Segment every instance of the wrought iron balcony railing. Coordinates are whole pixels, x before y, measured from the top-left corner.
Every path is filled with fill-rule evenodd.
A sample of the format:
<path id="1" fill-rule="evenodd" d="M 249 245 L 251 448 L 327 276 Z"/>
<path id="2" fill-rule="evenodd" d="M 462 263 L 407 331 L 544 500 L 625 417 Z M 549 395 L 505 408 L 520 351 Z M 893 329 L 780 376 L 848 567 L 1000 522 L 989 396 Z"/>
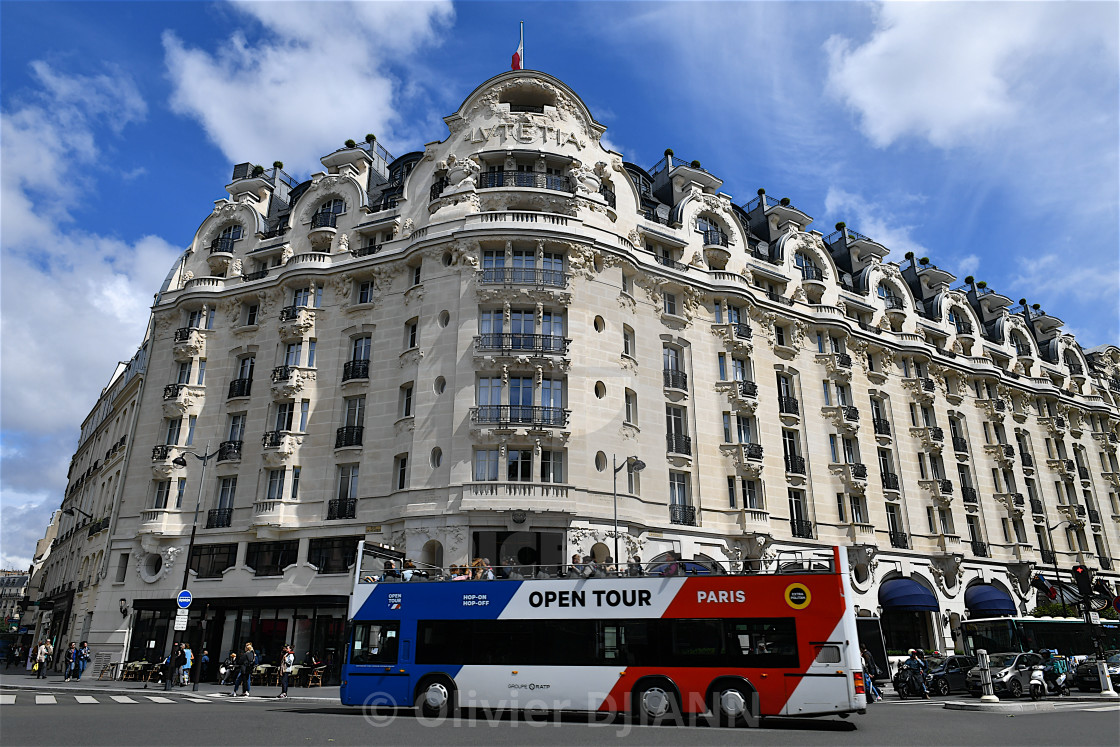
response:
<path id="1" fill-rule="evenodd" d="M 844 406 L 841 408 L 844 419 L 848 421 L 855 422 L 859 420 L 859 411 L 857 407 L 853 406 Z"/>
<path id="2" fill-rule="evenodd" d="M 334 212 L 317 212 L 312 217 L 310 227 L 311 229 L 324 228 L 336 228 L 337 216 Z"/>
<path id="3" fill-rule="evenodd" d="M 795 415 L 799 415 L 799 405 L 796 398 L 783 396 L 778 396 L 779 412 L 783 414 Z"/>
<path id="4" fill-rule="evenodd" d="M 741 339 L 752 339 L 752 331 L 748 323 L 744 322 L 733 323 L 735 337 Z"/>
<path id="5" fill-rule="evenodd" d="M 667 451 L 671 453 L 690 455 L 692 454 L 692 442 L 691 437 L 681 434 L 671 433 L 667 435 Z"/>
<path id="6" fill-rule="evenodd" d="M 362 445 L 364 426 L 344 426 L 337 428 L 336 433 L 335 448 L 339 448 Z"/>
<path id="7" fill-rule="evenodd" d="M 696 506 L 679 504 L 671 504 L 669 507 L 670 519 L 670 523 L 679 525 L 696 526 Z"/>
<path id="8" fill-rule="evenodd" d="M 262 448 L 277 448 L 281 446 L 283 438 L 284 431 L 275 430 L 266 432 L 262 435 Z"/>
<path id="9" fill-rule="evenodd" d="M 1040 515 L 1044 514 L 1044 509 L 1043 504 L 1041 500 L 1037 498 L 1031 498 L 1030 503 L 1033 514 Z"/>
<path id="10" fill-rule="evenodd" d="M 164 444 L 153 447 L 152 456 L 152 461 L 164 461 L 170 458 L 171 451 L 175 446 Z"/>
<path id="11" fill-rule="evenodd" d="M 486 333 L 477 337 L 475 341 L 475 349 L 479 352 L 495 352 L 551 354 L 560 355 L 566 354 L 571 340 L 560 336 L 539 334 L 505 333 Z"/>
<path id="12" fill-rule="evenodd" d="M 503 188 L 532 188 L 566 192 L 574 192 L 568 176 L 536 172 L 520 171 L 494 171 L 481 173 L 478 178 L 478 189 Z"/>
<path id="13" fill-rule="evenodd" d="M 176 330 L 174 334 L 174 342 L 187 342 L 190 338 L 191 334 L 198 331 L 198 328 L 194 327 L 183 327 Z"/>
<path id="14" fill-rule="evenodd" d="M 218 447 L 217 460 L 218 462 L 226 461 L 241 460 L 243 441 L 239 440 L 222 441 Z"/>
<path id="15" fill-rule="evenodd" d="M 666 389 L 688 389 L 688 375 L 683 371 L 677 371 L 676 369 L 668 368 L 661 372 L 664 380 Z"/>
<path id="16" fill-rule="evenodd" d="M 753 460 L 759 460 L 763 458 L 764 448 L 762 444 L 754 443 L 745 444 L 745 453 L 747 458 Z"/>
<path id="17" fill-rule="evenodd" d="M 962 500 L 965 504 L 978 504 L 978 496 L 975 488 L 967 486 L 962 486 L 961 490 Z"/>
<path id="18" fill-rule="evenodd" d="M 702 240 L 704 246 L 716 246 L 727 247 L 729 243 L 727 235 L 721 231 L 716 229 L 709 229 L 702 232 L 703 236 Z"/>
<path id="19" fill-rule="evenodd" d="M 524 405 L 489 405 L 471 408 L 471 420 L 472 424 L 489 425 L 523 425 L 547 427 L 561 427 L 567 424 L 570 412 L 562 408 Z"/>
<path id="20" fill-rule="evenodd" d="M 657 263 L 675 270 L 684 271 L 688 270 L 689 266 L 687 264 L 659 254 L 655 254 L 654 257 Z"/>
<path id="21" fill-rule="evenodd" d="M 873 418 L 873 427 L 875 435 L 891 436 L 891 431 L 890 424 L 888 420 L 881 418 Z"/>
<path id="22" fill-rule="evenodd" d="M 803 280 L 810 281 L 823 281 L 823 271 L 817 267 L 809 265 L 800 266 L 800 269 Z"/>
<path id="23" fill-rule="evenodd" d="M 342 377 L 342 381 L 347 381 L 355 379 L 368 379 L 370 359 L 357 359 L 346 362 L 343 367 Z"/>
<path id="24" fill-rule="evenodd" d="M 213 240 L 210 245 L 209 250 L 209 254 L 218 253 L 232 253 L 234 250 L 234 240 L 230 238 L 222 238 L 220 237 Z"/>
<path id="25" fill-rule="evenodd" d="M 177 399 L 182 390 L 187 385 L 181 384 L 169 384 L 164 387 L 163 398 L 165 401 Z"/>
<path id="26" fill-rule="evenodd" d="M 954 451 L 960 453 L 968 453 L 968 444 L 965 438 L 958 436 L 953 436 L 952 441 Z"/>
<path id="27" fill-rule="evenodd" d="M 889 472 L 885 472 L 881 474 L 882 485 L 885 490 L 893 490 L 895 491 L 899 490 L 899 476 L 895 473 Z"/>
<path id="28" fill-rule="evenodd" d="M 282 365 L 274 368 L 271 374 L 271 380 L 273 383 L 277 383 L 290 380 L 295 369 L 295 367 L 286 365 Z"/>
<path id="29" fill-rule="evenodd" d="M 758 391 L 758 387 L 757 383 L 753 381 L 744 380 L 737 382 L 740 396 L 752 398 L 757 397 Z"/>
<path id="30" fill-rule="evenodd" d="M 785 464 L 787 473 L 798 474 L 805 475 L 805 460 L 802 456 L 796 455 L 785 455 Z"/>
<path id="31" fill-rule="evenodd" d="M 206 528 L 219 528 L 230 527 L 232 522 L 232 508 L 216 508 L 208 511 Z"/>
<path id="32" fill-rule="evenodd" d="M 791 532 L 794 537 L 809 539 L 813 539 L 813 529 L 811 521 L 806 520 L 790 519 Z"/>
<path id="33" fill-rule="evenodd" d="M 989 551 L 987 543 L 977 540 L 973 540 L 970 542 L 973 555 L 980 557 L 989 557 Z"/>
<path id="34" fill-rule="evenodd" d="M 228 393 L 228 398 L 246 397 L 250 396 L 252 380 L 247 378 L 235 379 L 230 382 Z"/>
<path id="35" fill-rule="evenodd" d="M 507 285 L 529 285 L 539 287 L 549 287 L 562 288 L 567 285 L 567 276 L 562 270 L 544 269 L 529 267 L 490 267 L 477 271 L 478 283 L 490 285 L 494 284 Z"/>
<path id="36" fill-rule="evenodd" d="M 893 547 L 899 549 L 908 549 L 909 545 L 907 533 L 898 531 L 892 531 L 888 533 L 890 542 Z"/>
<path id="37" fill-rule="evenodd" d="M 327 520 L 334 520 L 351 519 L 355 518 L 357 500 L 353 498 L 347 498 L 343 499 L 333 499 L 328 501 L 328 509 Z"/>

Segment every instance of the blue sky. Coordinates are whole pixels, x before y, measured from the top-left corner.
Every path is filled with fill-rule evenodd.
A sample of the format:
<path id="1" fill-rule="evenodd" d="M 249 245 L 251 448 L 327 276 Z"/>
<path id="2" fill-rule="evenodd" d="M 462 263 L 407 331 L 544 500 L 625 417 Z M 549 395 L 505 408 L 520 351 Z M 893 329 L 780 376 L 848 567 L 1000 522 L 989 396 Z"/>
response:
<path id="1" fill-rule="evenodd" d="M 962 278 L 970 273 L 1012 299 L 1024 297 L 1062 319 L 1086 347 L 1120 341 L 1119 4 L 1107 3 L 588 2 L 582 3 L 4 2 L 0 11 L 0 565 L 25 567 L 53 509 L 58 507 L 81 424 L 118 361 L 130 358 L 140 340 L 153 292 L 227 184 L 234 162 L 283 163 L 299 179 L 321 168 L 317 158 L 371 131 L 397 156 L 445 136 L 443 121 L 480 82 L 507 69 L 524 20 L 526 64 L 568 82 L 607 128 L 607 142 L 631 161 L 650 168 L 667 147 L 717 174 L 740 204 L 762 186 L 815 217 L 813 227 L 827 234 L 838 220 L 890 247 L 895 262 L 912 250 Z"/>

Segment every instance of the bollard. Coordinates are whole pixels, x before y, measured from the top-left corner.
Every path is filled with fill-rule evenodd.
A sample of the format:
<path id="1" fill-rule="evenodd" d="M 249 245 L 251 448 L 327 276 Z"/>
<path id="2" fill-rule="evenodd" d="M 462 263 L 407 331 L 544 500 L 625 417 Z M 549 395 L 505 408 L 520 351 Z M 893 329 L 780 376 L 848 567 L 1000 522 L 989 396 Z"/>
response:
<path id="1" fill-rule="evenodd" d="M 1102 689 L 1101 696 L 1107 698 L 1115 698 L 1120 697 L 1120 695 L 1113 689 L 1107 667 L 1107 663 L 1102 654 L 1098 655 L 1096 664 L 1099 679 Z"/>
<path id="2" fill-rule="evenodd" d="M 982 695 L 980 700 L 984 703 L 994 703 L 999 702 L 998 697 L 994 695 L 994 689 L 992 683 L 990 672 L 990 665 L 988 653 L 984 648 L 977 651 L 978 663 L 980 670 L 981 685 Z"/>

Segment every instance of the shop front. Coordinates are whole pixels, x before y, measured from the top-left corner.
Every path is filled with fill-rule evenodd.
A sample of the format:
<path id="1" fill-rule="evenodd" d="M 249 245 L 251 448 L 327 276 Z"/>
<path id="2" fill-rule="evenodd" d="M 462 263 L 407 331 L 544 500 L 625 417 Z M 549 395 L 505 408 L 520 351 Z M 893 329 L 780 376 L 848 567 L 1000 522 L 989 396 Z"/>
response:
<path id="1" fill-rule="evenodd" d="M 218 663 L 228 657 L 230 651 L 242 651 L 246 642 L 252 642 L 261 663 L 276 665 L 279 661 L 284 644 L 293 645 L 298 663 L 308 663 L 313 659 L 326 665 L 324 684 L 337 683 L 344 655 L 348 600 L 346 596 L 321 595 L 315 596 L 236 598 L 195 598 L 189 609 L 187 630 L 174 632 L 175 600 L 137 600 L 128 660 L 154 662 L 166 656 L 171 643 L 188 642 L 197 656 L 205 649 L 210 656 L 210 667 L 202 675 L 204 680 L 216 680 Z"/>

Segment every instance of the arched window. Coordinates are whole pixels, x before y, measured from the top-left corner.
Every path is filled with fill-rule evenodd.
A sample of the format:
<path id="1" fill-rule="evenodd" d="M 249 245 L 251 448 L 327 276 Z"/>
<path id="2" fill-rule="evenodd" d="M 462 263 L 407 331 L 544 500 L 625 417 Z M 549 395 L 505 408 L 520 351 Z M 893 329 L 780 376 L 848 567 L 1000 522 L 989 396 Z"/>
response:
<path id="1" fill-rule="evenodd" d="M 973 330 L 971 323 L 963 312 L 954 307 L 950 307 L 948 315 L 948 321 L 953 324 L 958 335 L 963 334 L 971 334 Z"/>
<path id="2" fill-rule="evenodd" d="M 218 237 L 232 240 L 236 240 L 242 237 L 243 230 L 241 224 L 231 224 L 223 229 Z"/>
<path id="3" fill-rule="evenodd" d="M 320 206 L 316 212 L 320 214 L 331 213 L 335 215 L 343 213 L 345 208 L 345 202 L 341 199 L 336 198 L 325 202 Z"/>
<path id="4" fill-rule="evenodd" d="M 905 305 L 901 297 L 894 293 L 894 289 L 889 285 L 881 282 L 877 287 L 877 294 L 884 302 L 886 309 L 904 309 Z"/>
<path id="5" fill-rule="evenodd" d="M 702 215 L 697 217 L 696 225 L 698 231 L 702 233 L 703 237 L 703 244 L 708 245 L 728 246 L 728 241 L 727 236 L 718 223 L 705 216 Z"/>
<path id="6" fill-rule="evenodd" d="M 823 279 L 823 274 L 821 269 L 817 266 L 812 257 L 802 252 L 798 251 L 794 256 L 795 265 L 800 269 L 803 279 L 808 280 L 819 280 Z"/>
<path id="7" fill-rule="evenodd" d="M 219 234 L 211 243 L 210 249 L 211 253 L 216 252 L 232 252 L 233 248 L 234 242 L 242 237 L 242 225 L 235 223 L 224 227 Z"/>

